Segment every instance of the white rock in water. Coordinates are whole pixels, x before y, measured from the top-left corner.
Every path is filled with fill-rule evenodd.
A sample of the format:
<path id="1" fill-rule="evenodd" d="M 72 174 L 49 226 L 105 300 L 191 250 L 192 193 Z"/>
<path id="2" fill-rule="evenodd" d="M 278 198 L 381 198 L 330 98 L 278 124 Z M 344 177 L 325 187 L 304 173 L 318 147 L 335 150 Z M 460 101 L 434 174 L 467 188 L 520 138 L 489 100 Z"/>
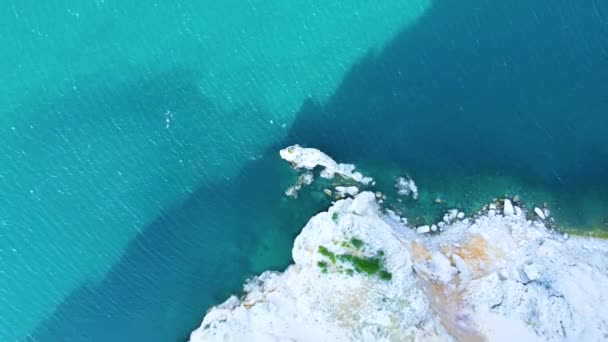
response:
<path id="1" fill-rule="evenodd" d="M 312 172 L 308 171 L 307 171 L 300 176 L 298 182 L 303 185 L 311 185 L 314 180 L 314 175 Z"/>
<path id="2" fill-rule="evenodd" d="M 359 190 L 357 187 L 353 186 L 343 187 L 345 186 L 337 186 L 336 188 L 335 186 L 336 193 L 342 197 L 348 195 L 352 197 L 356 196 L 358 194 Z"/>
<path id="3" fill-rule="evenodd" d="M 285 192 L 286 195 L 292 197 L 297 198 L 298 196 L 298 191 L 299 191 L 301 187 L 297 185 L 293 185 L 295 186 L 290 186 Z"/>
<path id="4" fill-rule="evenodd" d="M 457 218 L 461 220 L 465 217 L 465 216 L 464 212 L 460 212 L 457 214 Z"/>
<path id="5" fill-rule="evenodd" d="M 326 195 L 331 197 L 332 195 L 332 191 L 328 189 L 324 189 L 323 191 Z"/>
<path id="6" fill-rule="evenodd" d="M 510 216 L 514 214 L 515 214 L 515 210 L 513 206 L 511 201 L 509 199 L 505 199 L 504 202 L 503 214 L 506 216 Z"/>
<path id="7" fill-rule="evenodd" d="M 436 224 L 432 224 L 434 225 L 430 225 L 432 226 L 430 227 L 431 231 L 436 232 L 438 228 Z"/>
<path id="8" fill-rule="evenodd" d="M 545 218 L 548 218 L 550 215 L 550 210 L 546 208 L 545 209 L 544 207 L 543 212 L 545 216 Z"/>
<path id="9" fill-rule="evenodd" d="M 605 323 L 608 311 L 608 241 L 574 236 L 563 242 L 552 241 L 553 234 L 540 224 L 527 224 L 524 216 L 480 216 L 473 227 L 454 222 L 445 233 L 421 238 L 414 230 L 406 229 L 381 212 L 373 193 L 363 191 L 354 198 L 337 201 L 328 212 L 319 213 L 310 220 L 294 242 L 292 256 L 295 263 L 282 272 L 269 271 L 247 282 L 242 298 L 233 297 L 208 311 L 200 327 L 191 334 L 190 341 L 267 341 L 271 340 L 324 341 L 386 341 L 419 340 L 452 341 L 468 340 L 507 341 L 517 338 L 521 340 L 578 341 L 603 341 L 608 334 L 608 327 Z M 379 270 L 372 274 L 354 271 L 355 265 L 337 255 L 356 255 L 360 258 L 379 258 Z M 363 248 L 352 246 L 353 238 L 362 242 Z M 526 260 L 534 260 L 534 264 L 526 264 Z"/>
<path id="10" fill-rule="evenodd" d="M 317 166 L 321 166 L 325 168 L 321 173 L 321 177 L 330 179 L 334 177 L 335 174 L 339 174 L 347 178 L 350 178 L 365 185 L 370 184 L 373 180 L 372 178 L 363 176 L 360 172 L 355 172 L 355 166 L 351 164 L 343 164 L 335 162 L 334 160 L 324 153 L 317 149 L 311 148 L 304 148 L 298 145 L 293 145 L 281 150 L 280 153 L 281 158 L 291 163 L 295 169 L 303 169 L 312 170 Z"/>
<path id="11" fill-rule="evenodd" d="M 497 209 L 496 205 L 492 203 L 492 204 L 489 205 L 489 209 L 491 210 L 495 210 Z"/>
<path id="12" fill-rule="evenodd" d="M 451 209 L 444 215 L 442 219 L 446 224 L 450 224 L 451 223 L 458 217 L 459 211 L 456 209 Z"/>
<path id="13" fill-rule="evenodd" d="M 296 198 L 298 197 L 298 193 L 304 185 L 305 186 L 310 185 L 314 180 L 314 176 L 312 172 L 308 171 L 299 176 L 299 177 L 295 185 L 292 186 L 288 188 L 285 192 L 286 195 L 289 196 Z"/>
<path id="14" fill-rule="evenodd" d="M 427 225 L 422 225 L 424 226 L 419 226 L 416 230 L 418 234 L 424 234 L 430 232 L 431 228 L 431 227 Z"/>
<path id="15" fill-rule="evenodd" d="M 536 207 L 535 206 L 534 211 L 538 217 L 542 220 L 545 220 L 546 218 L 545 214 L 544 213 L 540 208 Z"/>
<path id="16" fill-rule="evenodd" d="M 417 186 L 413 180 L 410 178 L 400 177 L 396 180 L 395 184 L 395 188 L 397 188 L 397 193 L 400 195 L 407 196 L 411 195 L 413 199 L 417 200 L 419 195 Z"/>
<path id="17" fill-rule="evenodd" d="M 355 196 L 359 193 L 359 189 L 355 186 L 351 186 L 347 187 L 347 190 L 346 190 L 349 195 L 354 197 Z"/>

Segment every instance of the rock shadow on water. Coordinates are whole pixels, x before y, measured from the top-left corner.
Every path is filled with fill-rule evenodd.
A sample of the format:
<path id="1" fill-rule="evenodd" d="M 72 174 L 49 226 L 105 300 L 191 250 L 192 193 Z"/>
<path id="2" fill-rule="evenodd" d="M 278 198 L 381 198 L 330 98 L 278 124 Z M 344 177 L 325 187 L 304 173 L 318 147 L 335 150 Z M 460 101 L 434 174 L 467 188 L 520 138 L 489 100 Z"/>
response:
<path id="1" fill-rule="evenodd" d="M 141 227 L 140 232 L 128 246 L 121 258 L 109 271 L 100 283 L 84 284 L 67 296 L 53 314 L 32 331 L 26 340 L 37 341 L 144 340 L 152 341 L 185 340 L 191 331 L 199 322 L 206 308 L 224 300 L 230 293 L 239 292 L 245 279 L 268 268 L 282 269 L 288 264 L 291 246 L 276 246 L 280 258 L 269 256 L 261 269 L 252 261 L 260 251 L 264 235 L 279 229 L 292 240 L 314 209 L 296 211 L 283 210 L 292 203 L 282 200 L 282 193 L 292 180 L 284 178 L 284 174 L 293 175 L 289 169 L 277 156 L 278 145 L 267 150 L 267 154 L 249 162 L 238 176 L 229 181 L 207 181 L 201 172 L 201 185 L 182 201 L 168 206 L 159 205 L 158 216 L 150 223 Z M 197 74 L 186 69 L 179 69 L 156 75 L 150 75 L 130 81 L 117 81 L 114 87 L 84 80 L 73 98 L 45 99 L 56 112 L 68 115 L 89 108 L 88 116 L 95 116 L 90 106 L 102 97 L 105 104 L 102 112 L 117 112 L 128 117 L 131 112 L 148 112 L 165 106 L 182 111 L 195 111 L 205 115 L 216 115 L 218 106 L 201 95 L 198 86 L 200 80 Z M 242 113 L 224 113 L 238 118 L 250 116 Z M 100 94 L 100 89 L 111 89 L 112 94 Z M 276 210 L 282 210 L 287 213 L 276 217 Z M 36 111 L 47 112 L 48 107 Z"/>
<path id="2" fill-rule="evenodd" d="M 277 154 L 279 148 L 295 143 L 318 147 L 340 161 L 394 162 L 413 172 L 414 178 L 441 179 L 456 182 L 462 177 L 480 175 L 513 176 L 533 185 L 575 198 L 591 192 L 608 201 L 608 182 L 603 176 L 608 169 L 608 104 L 602 91 L 602 82 L 608 79 L 608 66 L 603 54 L 590 51 L 589 46 L 608 48 L 605 21 L 608 9 L 605 4 L 591 1 L 569 5 L 518 0 L 505 3 L 471 0 L 467 1 L 437 1 L 415 26 L 405 29 L 377 55 L 369 54 L 351 69 L 334 95 L 325 104 L 305 103 L 284 141 L 268 148 L 260 159 L 248 163 L 233 181 L 201 185 L 189 198 L 162 212 L 129 246 L 123 257 L 111 270 L 102 283 L 83 287 L 71 294 L 52 316 L 32 333 L 32 340 L 85 340 L 92 336 L 107 340 L 130 336 L 138 340 L 184 340 L 200 321 L 205 309 L 239 290 L 243 281 L 252 271 L 249 258 L 260 238 L 257 231 L 269 217 L 277 215 L 277 204 L 289 182 L 276 182 L 282 169 Z M 281 221 L 293 236 L 315 209 L 297 213 L 298 206 L 293 204 Z M 179 265 L 193 265 L 193 257 L 200 266 L 186 269 Z M 597 157 L 582 158 L 589 151 L 594 151 Z M 181 329 L 176 336 L 168 333 L 171 328 Z M 166 328 L 149 323 L 168 322 Z"/>
<path id="3" fill-rule="evenodd" d="M 505 3 L 470 0 L 466 1 L 436 1 L 415 26 L 404 31 L 377 54 L 370 53 L 351 69 L 332 98 L 324 105 L 307 104 L 298 116 L 288 141 L 317 147 L 336 157 L 356 163 L 362 161 L 384 165 L 389 161 L 407 170 L 424 187 L 463 183 L 464 178 L 474 179 L 478 177 L 511 179 L 555 198 L 562 206 L 563 217 L 575 224 L 586 225 L 586 216 L 598 215 L 598 211 L 588 211 L 580 199 L 591 198 L 603 203 L 604 213 L 608 203 L 608 133 L 608 105 L 604 89 L 608 76 L 608 28 L 605 24 L 608 14 L 608 5 L 597 1 L 578 2 L 575 6 L 518 0 Z M 491 196 L 501 196 L 503 189 Z"/>

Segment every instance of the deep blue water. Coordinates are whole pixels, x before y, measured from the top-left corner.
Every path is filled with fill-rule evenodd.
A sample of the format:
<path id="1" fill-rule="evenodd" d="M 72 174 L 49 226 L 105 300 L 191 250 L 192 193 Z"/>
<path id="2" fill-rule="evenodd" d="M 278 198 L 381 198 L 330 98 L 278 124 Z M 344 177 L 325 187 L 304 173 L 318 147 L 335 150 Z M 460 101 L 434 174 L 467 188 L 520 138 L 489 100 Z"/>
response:
<path id="1" fill-rule="evenodd" d="M 282 191 L 297 177 L 278 157 L 278 149 L 294 142 L 319 148 L 341 161 L 354 162 L 380 180 L 380 187 L 388 193 L 395 173 L 410 173 L 424 192 L 419 203 L 405 203 L 413 216 L 443 210 L 432 204 L 439 194 L 451 205 L 469 209 L 495 196 L 519 193 L 529 202 L 548 202 L 562 224 L 579 229 L 608 228 L 608 3 L 597 1 L 467 1 L 436 0 L 416 19 L 393 31 L 386 29 L 387 43 L 378 47 L 332 39 L 321 45 L 313 57 L 300 55 L 313 40 L 300 42 L 273 30 L 271 41 L 285 39 L 303 47 L 285 56 L 298 61 L 298 67 L 288 63 L 261 78 L 255 68 L 264 68 L 269 54 L 279 54 L 281 49 L 252 52 L 247 27 L 267 24 L 267 18 L 253 17 L 234 43 L 228 39 L 210 39 L 202 49 L 179 34 L 206 35 L 185 24 L 204 13 L 207 6 L 164 7 L 168 24 L 145 25 L 137 19 L 137 5 L 110 7 L 99 27 L 71 33 L 76 24 L 57 18 L 43 25 L 45 13 L 57 15 L 52 8 L 30 4 L 36 21 L 15 3 L 7 9 L 12 25 L 0 33 L 3 44 L 27 53 L 6 53 L 10 60 L 1 65 L 7 76 L 2 83 L 0 186 L 4 197 L 0 209 L 0 339 L 43 341 L 182 341 L 200 323 L 206 309 L 238 291 L 246 278 L 267 269 L 281 269 L 290 262 L 291 241 L 311 215 L 329 206 L 329 201 L 317 193 L 306 192 L 296 201 L 285 198 Z M 364 51 L 354 63 L 339 66 L 347 70 L 325 98 L 300 99 L 293 117 L 275 113 L 287 99 L 277 99 L 264 92 L 291 87 L 280 83 L 267 86 L 284 73 L 297 80 L 307 74 L 326 72 L 323 56 L 342 44 Z M 381 25 L 384 16 L 366 16 L 350 34 L 360 36 Z M 215 36 L 231 30 L 221 26 L 221 16 L 240 12 L 235 3 L 213 13 Z M 49 50 L 31 48 L 60 45 L 63 36 L 71 42 L 64 59 L 51 61 Z M 32 20 L 40 38 L 16 34 L 20 20 Z M 349 31 L 343 24 L 319 30 L 321 37 Z M 215 74 L 212 66 L 233 63 L 232 73 Z M 228 47 L 236 52 L 234 60 L 215 52 Z M 329 18 L 346 16 L 337 3 Z M 232 99 L 234 89 L 244 93 L 245 101 Z M 47 35 L 43 28 L 56 27 L 59 36 Z M 276 5 L 277 23 L 286 9 Z M 288 20 L 281 24 L 297 33 Z M 375 6 L 360 4 L 361 12 Z M 141 9 L 140 18 L 153 9 Z M 137 53 L 154 56 L 143 60 Z"/>

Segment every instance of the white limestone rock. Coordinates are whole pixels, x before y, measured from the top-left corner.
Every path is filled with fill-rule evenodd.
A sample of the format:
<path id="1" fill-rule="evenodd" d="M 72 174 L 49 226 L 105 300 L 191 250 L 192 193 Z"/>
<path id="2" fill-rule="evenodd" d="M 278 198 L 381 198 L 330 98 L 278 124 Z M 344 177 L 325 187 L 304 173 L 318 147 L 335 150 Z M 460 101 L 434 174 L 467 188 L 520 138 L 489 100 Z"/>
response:
<path id="1" fill-rule="evenodd" d="M 456 209 L 451 209 L 444 215 L 442 219 L 445 224 L 449 224 L 456 220 L 459 214 L 459 211 Z"/>
<path id="2" fill-rule="evenodd" d="M 430 232 L 431 231 L 431 227 L 427 225 L 425 225 L 417 227 L 416 232 L 419 234 L 425 234 Z"/>
<path id="3" fill-rule="evenodd" d="M 389 218 L 394 221 L 401 222 L 402 220 L 402 219 L 395 211 L 388 209 L 386 209 L 386 214 L 388 217 Z"/>
<path id="4" fill-rule="evenodd" d="M 302 188 L 298 186 L 293 185 L 295 186 L 290 186 L 290 187 L 286 189 L 285 194 L 288 196 L 292 197 L 297 198 L 298 194 L 298 191 Z"/>
<path id="5" fill-rule="evenodd" d="M 535 207 L 534 210 L 535 214 L 542 220 L 545 220 L 546 218 L 545 214 L 541 208 Z"/>
<path id="6" fill-rule="evenodd" d="M 508 280 L 510 278 L 508 270 L 503 268 L 499 272 L 499 276 L 502 281 Z"/>
<path id="7" fill-rule="evenodd" d="M 397 194 L 404 196 L 410 196 L 415 200 L 417 200 L 419 196 L 418 192 L 418 188 L 413 179 L 402 177 L 398 177 L 395 183 L 395 188 L 397 188 Z"/>
<path id="8" fill-rule="evenodd" d="M 476 340 L 499 341 L 503 340 L 602 341 L 608 333 L 608 241 L 572 236 L 568 240 L 558 239 L 539 222 L 529 224 L 523 215 L 480 216 L 472 226 L 459 221 L 451 222 L 441 234 L 421 236 L 380 210 L 373 192 L 362 192 L 355 197 L 338 201 L 327 211 L 313 217 L 295 240 L 292 253 L 294 263 L 283 272 L 267 272 L 247 282 L 243 298 L 233 297 L 208 311 L 200 327 L 191 334 L 191 341 L 244 341 L 293 340 L 304 341 L 327 340 L 347 341 L 432 340 L 443 341 Z M 381 269 L 391 274 L 382 279 L 377 271 L 372 276 L 360 271 L 347 274 L 345 270 L 354 267 L 344 255 L 381 259 Z M 354 238 L 362 241 L 362 246 L 356 247 L 350 242 Z M 319 246 L 326 248 L 326 253 L 320 253 Z M 334 214 L 341 218 L 334 223 Z"/>
<path id="9" fill-rule="evenodd" d="M 299 145 L 293 145 L 281 150 L 280 153 L 281 158 L 291 163 L 296 170 L 300 169 L 313 170 L 316 166 L 320 166 L 324 167 L 320 175 L 322 178 L 332 179 L 336 173 L 346 178 L 350 178 L 357 182 L 366 185 L 370 184 L 374 179 L 365 176 L 358 172 L 355 171 L 355 166 L 351 164 L 344 164 L 335 162 L 333 159 L 324 153 L 317 149 L 311 148 L 304 148 Z"/>
<path id="10" fill-rule="evenodd" d="M 509 199 L 505 199 L 504 202 L 503 214 L 506 216 L 514 215 L 515 214 L 515 210 L 512 204 L 512 203 Z"/>
<path id="11" fill-rule="evenodd" d="M 526 284 L 539 278 L 540 276 L 539 272 L 535 266 L 526 264 L 522 268 L 523 282 Z"/>
<path id="12" fill-rule="evenodd" d="M 298 183 L 300 183 L 303 185 L 311 185 L 314 180 L 314 175 L 312 172 L 308 171 L 306 172 L 304 172 L 299 178 Z"/>
<path id="13" fill-rule="evenodd" d="M 359 189 L 355 186 L 350 186 L 346 187 L 342 186 L 336 186 L 335 189 L 337 193 L 345 196 L 346 195 L 353 197 L 357 195 L 359 193 Z"/>
<path id="14" fill-rule="evenodd" d="M 464 292 L 463 296 L 467 297 L 467 301 L 476 307 L 477 310 L 484 311 L 488 311 L 492 308 L 501 304 L 504 299 L 504 293 L 500 279 L 497 273 L 491 273 L 490 275 L 470 281 Z"/>
<path id="15" fill-rule="evenodd" d="M 523 213 L 522 209 L 518 206 L 514 206 L 515 215 L 520 216 L 523 214 Z"/>
<path id="16" fill-rule="evenodd" d="M 349 186 L 346 191 L 347 193 L 348 194 L 353 197 L 357 195 L 359 193 L 359 189 L 355 186 Z"/>

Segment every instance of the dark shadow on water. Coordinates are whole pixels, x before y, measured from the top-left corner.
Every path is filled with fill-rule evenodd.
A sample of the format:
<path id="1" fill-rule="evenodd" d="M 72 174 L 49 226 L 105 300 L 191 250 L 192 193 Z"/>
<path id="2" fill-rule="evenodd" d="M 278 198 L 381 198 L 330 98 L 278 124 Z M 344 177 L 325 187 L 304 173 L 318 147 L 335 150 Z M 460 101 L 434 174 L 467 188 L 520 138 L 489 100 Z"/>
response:
<path id="1" fill-rule="evenodd" d="M 84 285 L 73 291 L 53 314 L 35 329 L 26 340 L 35 341 L 110 341 L 114 340 L 149 341 L 185 340 L 204 314 L 206 308 L 226 299 L 229 294 L 239 292 L 245 279 L 268 268 L 281 269 L 288 265 L 291 246 L 271 246 L 281 257 L 277 258 L 270 254 L 262 268 L 251 261 L 268 246 L 261 239 L 277 230 L 291 239 L 320 205 L 295 210 L 295 202 L 286 201 L 281 195 L 292 180 L 284 177 L 293 173 L 277 156 L 278 145 L 261 158 L 249 162 L 241 174 L 230 181 L 207 181 L 201 172 L 201 185 L 184 200 L 167 207 L 159 205 L 158 218 L 141 229 L 141 233 L 131 242 L 121 259 L 109 271 L 101 283 Z M 219 108 L 199 93 L 200 76 L 195 72 L 181 68 L 157 74 L 146 74 L 131 80 L 117 81 L 109 86 L 103 75 L 78 80 L 78 91 L 66 92 L 60 99 L 41 96 L 40 105 L 32 104 L 31 113 L 49 113 L 36 123 L 42 128 L 35 136 L 22 139 L 43 139 L 49 147 L 61 142 L 60 134 L 76 141 L 80 131 L 96 136 L 108 122 L 137 122 L 131 135 L 158 131 L 158 120 L 151 114 L 169 107 L 184 118 L 188 112 L 200 113 L 200 124 L 214 127 L 212 121 Z M 242 107 L 239 112 L 223 113 L 237 120 L 261 115 L 258 109 Z M 182 143 L 193 141 L 176 136 L 174 141 L 166 143 L 178 149 Z M 111 198 L 111 193 L 99 192 L 96 199 Z M 273 215 L 273 211 L 283 211 L 282 216 Z M 133 142 L 143 140 L 139 135 Z M 125 140 L 116 146 L 130 143 Z M 40 151 L 45 156 L 50 152 Z"/>
<path id="2" fill-rule="evenodd" d="M 267 223 L 272 221 L 293 236 L 315 209 L 313 205 L 302 211 L 294 202 L 283 202 L 280 195 L 287 184 L 274 182 L 283 170 L 277 155 L 277 149 L 293 142 L 317 147 L 343 161 L 371 161 L 379 164 L 394 162 L 413 173 L 413 177 L 428 180 L 433 178 L 456 182 L 462 176 L 488 175 L 513 176 L 556 192 L 581 196 L 592 191 L 607 200 L 608 182 L 604 176 L 608 170 L 608 108 L 605 85 L 608 80 L 608 4 L 597 1 L 570 2 L 528 1 L 437 1 L 414 27 L 405 29 L 377 55 L 370 54 L 353 67 L 327 104 L 305 103 L 285 141 L 269 147 L 260 159 L 249 162 L 233 182 L 204 184 L 183 202 L 165 210 L 130 244 L 123 257 L 111 270 L 102 283 L 83 287 L 73 292 L 50 318 L 33 331 L 31 340 L 45 341 L 66 340 L 135 340 L 162 341 L 186 339 L 189 331 L 197 326 L 206 308 L 240 289 L 242 281 L 253 272 L 249 256 L 254 253 Z M 267 268 L 282 268 L 289 260 L 289 245 L 283 253 L 284 259 Z M 268 219 L 283 210 L 277 222 Z M 258 182 L 262 174 L 267 182 Z"/>
<path id="3" fill-rule="evenodd" d="M 608 201 L 608 179 L 604 176 L 608 170 L 608 109 L 605 86 L 608 78 L 608 4 L 597 1 L 585 1 L 574 4 L 516 0 L 507 2 L 438 0 L 417 24 L 403 32 L 377 55 L 370 54 L 352 68 L 331 100 L 321 108 L 313 105 L 305 106 L 298 118 L 288 142 L 298 142 L 318 147 L 345 160 L 386 164 L 388 159 L 406 170 L 424 186 L 462 182 L 462 177 L 484 175 L 510 177 L 532 186 L 546 189 L 559 197 L 574 199 L 591 194 Z M 568 213 L 581 218 L 586 213 L 575 208 Z M 577 206 L 576 200 L 567 205 Z"/>

